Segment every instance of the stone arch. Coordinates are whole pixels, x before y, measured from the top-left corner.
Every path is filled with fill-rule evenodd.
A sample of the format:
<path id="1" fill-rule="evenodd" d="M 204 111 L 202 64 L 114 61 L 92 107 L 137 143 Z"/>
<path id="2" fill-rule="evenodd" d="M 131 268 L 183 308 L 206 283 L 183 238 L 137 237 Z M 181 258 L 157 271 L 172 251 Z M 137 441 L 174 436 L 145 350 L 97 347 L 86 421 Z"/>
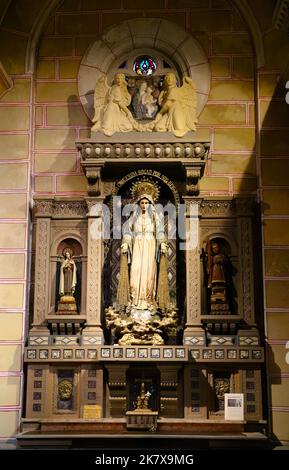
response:
<path id="1" fill-rule="evenodd" d="M 50 246 L 50 256 L 53 257 L 57 256 L 57 249 L 60 243 L 66 239 L 69 238 L 69 239 L 73 239 L 80 244 L 82 251 L 81 256 L 84 257 L 86 256 L 86 240 L 78 233 L 72 230 L 63 229 L 63 232 L 62 230 L 54 237 Z"/>
<path id="2" fill-rule="evenodd" d="M 96 81 L 102 76 L 106 75 L 110 77 L 110 70 L 115 68 L 114 66 L 116 59 L 135 50 L 136 54 L 142 54 L 146 49 L 150 52 L 154 50 L 171 60 L 182 76 L 187 75 L 193 79 L 196 85 L 198 99 L 197 114 L 200 114 L 207 101 L 210 89 L 210 69 L 207 56 L 202 48 L 192 35 L 174 23 L 160 18 L 137 18 L 132 20 L 125 21 L 108 29 L 102 38 L 92 43 L 84 56 L 80 66 L 78 77 L 78 88 L 80 99 L 89 118 L 93 119 L 93 97 Z"/>
<path id="3" fill-rule="evenodd" d="M 36 67 L 36 61 L 38 52 L 38 48 L 41 38 L 42 34 L 47 22 L 51 16 L 63 0 L 51 0 L 48 4 L 43 6 L 40 11 L 37 21 L 33 25 L 28 41 L 26 50 L 25 61 L 25 73 L 35 73 Z"/>
<path id="4" fill-rule="evenodd" d="M 217 238 L 222 239 L 226 240 L 225 241 L 229 246 L 231 250 L 231 253 L 235 258 L 238 254 L 238 246 L 236 241 L 232 236 L 230 233 L 226 232 L 226 230 L 220 231 L 210 230 L 212 231 L 207 232 L 205 236 L 202 239 L 201 243 L 201 247 L 204 248 L 205 247 L 208 240 L 211 240 Z"/>
<path id="5" fill-rule="evenodd" d="M 253 14 L 251 9 L 246 0 L 230 0 L 234 6 L 239 12 L 250 33 L 254 48 L 256 58 L 256 62 L 257 68 L 261 68 L 264 64 L 265 60 L 264 50 L 264 46 L 262 33 L 259 25 L 254 15 Z"/>

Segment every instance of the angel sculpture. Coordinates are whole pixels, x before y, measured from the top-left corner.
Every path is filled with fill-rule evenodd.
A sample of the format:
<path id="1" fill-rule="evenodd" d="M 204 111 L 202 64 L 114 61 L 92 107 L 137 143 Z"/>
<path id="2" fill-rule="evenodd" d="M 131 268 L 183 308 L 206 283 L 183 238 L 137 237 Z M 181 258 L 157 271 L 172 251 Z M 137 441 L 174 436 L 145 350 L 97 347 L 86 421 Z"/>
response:
<path id="1" fill-rule="evenodd" d="M 177 137 L 181 137 L 191 130 L 195 131 L 196 129 L 197 118 L 196 113 L 196 90 L 194 82 L 188 77 L 184 77 L 184 85 L 178 89 L 176 76 L 172 71 L 166 74 L 164 81 L 164 90 L 159 94 L 158 104 L 162 107 L 156 116 L 154 130 L 161 132 L 170 131 Z"/>
<path id="2" fill-rule="evenodd" d="M 125 132 L 132 131 L 135 127 L 136 124 L 131 113 L 128 108 L 131 101 L 131 96 L 128 91 L 124 73 L 116 73 L 111 87 L 108 86 L 106 76 L 101 77 L 97 82 L 94 95 L 94 104 L 95 114 L 93 120 L 94 124 L 91 130 L 103 132 L 105 135 L 110 136 L 117 132 Z"/>

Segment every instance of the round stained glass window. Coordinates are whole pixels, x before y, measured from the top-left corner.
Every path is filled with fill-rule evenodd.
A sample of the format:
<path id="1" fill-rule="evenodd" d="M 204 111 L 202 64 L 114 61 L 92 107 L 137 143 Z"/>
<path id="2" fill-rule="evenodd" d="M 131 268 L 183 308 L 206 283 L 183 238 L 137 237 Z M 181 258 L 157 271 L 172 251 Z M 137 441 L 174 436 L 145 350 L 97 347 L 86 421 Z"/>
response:
<path id="1" fill-rule="evenodd" d="M 152 57 L 145 55 L 143 55 L 136 58 L 133 64 L 133 69 L 136 74 L 142 76 L 149 76 L 153 74 L 157 68 L 157 66 L 155 61 Z"/>

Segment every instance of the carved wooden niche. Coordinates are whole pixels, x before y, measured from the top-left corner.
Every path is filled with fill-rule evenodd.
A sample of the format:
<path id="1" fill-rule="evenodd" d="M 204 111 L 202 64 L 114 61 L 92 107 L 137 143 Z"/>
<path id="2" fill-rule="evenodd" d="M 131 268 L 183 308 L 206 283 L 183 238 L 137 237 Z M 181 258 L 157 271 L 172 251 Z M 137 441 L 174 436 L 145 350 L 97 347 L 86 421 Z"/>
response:
<path id="1" fill-rule="evenodd" d="M 219 236 L 207 239 L 203 246 L 201 256 L 203 268 L 203 306 L 202 310 L 204 314 L 211 315 L 234 315 L 238 314 L 237 292 L 236 281 L 235 277 L 237 273 L 237 268 L 232 255 L 232 250 L 228 240 Z"/>
<path id="2" fill-rule="evenodd" d="M 68 315 L 75 314 L 80 314 L 82 310 L 82 277 L 83 273 L 82 258 L 82 246 L 75 238 L 65 238 L 57 245 L 57 255 L 54 264 L 52 284 L 53 284 L 52 295 L 54 294 L 55 313 Z"/>

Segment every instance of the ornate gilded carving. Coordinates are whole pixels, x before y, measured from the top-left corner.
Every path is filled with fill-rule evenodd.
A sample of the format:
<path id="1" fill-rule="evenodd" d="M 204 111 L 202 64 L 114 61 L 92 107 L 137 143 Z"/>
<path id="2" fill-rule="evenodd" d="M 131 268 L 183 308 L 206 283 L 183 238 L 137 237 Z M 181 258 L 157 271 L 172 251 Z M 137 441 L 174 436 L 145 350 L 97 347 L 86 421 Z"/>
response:
<path id="1" fill-rule="evenodd" d="M 214 378 L 214 388 L 217 400 L 217 410 L 215 411 L 223 411 L 224 409 L 224 398 L 225 393 L 230 393 L 230 379 L 225 377 L 223 378 Z"/>
<path id="2" fill-rule="evenodd" d="M 143 381 L 141 384 L 141 389 L 140 394 L 141 395 L 137 396 L 136 410 L 141 411 L 139 410 L 145 411 L 152 410 L 148 407 L 150 395 L 151 395 L 149 391 L 147 393 L 145 390 L 145 385 Z"/>
<path id="3" fill-rule="evenodd" d="M 137 177 L 146 177 L 150 178 L 152 177 L 156 180 L 158 180 L 164 183 L 170 189 L 174 196 L 174 202 L 177 207 L 180 202 L 180 198 L 179 193 L 176 187 L 172 181 L 165 175 L 164 175 L 158 171 L 153 170 L 149 169 L 144 169 L 140 170 L 136 170 L 124 176 L 121 180 L 117 181 L 111 195 L 117 195 L 120 190 L 124 184 L 131 180 L 133 180 Z"/>
<path id="4" fill-rule="evenodd" d="M 178 325 L 178 319 L 177 310 L 174 308 L 167 309 L 162 316 L 156 315 L 153 316 L 149 319 L 136 319 L 130 316 L 127 310 L 124 312 L 116 310 L 114 307 L 110 306 L 106 311 L 105 315 L 106 321 L 106 326 L 111 332 L 113 343 L 116 338 L 121 337 L 117 344 L 122 345 L 161 345 L 165 343 L 161 335 L 165 330 L 168 334 L 172 330 L 176 329 Z"/>
<path id="5" fill-rule="evenodd" d="M 67 379 L 62 379 L 64 380 L 59 381 L 58 386 L 58 396 L 60 400 L 66 401 L 71 399 L 73 392 L 73 382 Z"/>

